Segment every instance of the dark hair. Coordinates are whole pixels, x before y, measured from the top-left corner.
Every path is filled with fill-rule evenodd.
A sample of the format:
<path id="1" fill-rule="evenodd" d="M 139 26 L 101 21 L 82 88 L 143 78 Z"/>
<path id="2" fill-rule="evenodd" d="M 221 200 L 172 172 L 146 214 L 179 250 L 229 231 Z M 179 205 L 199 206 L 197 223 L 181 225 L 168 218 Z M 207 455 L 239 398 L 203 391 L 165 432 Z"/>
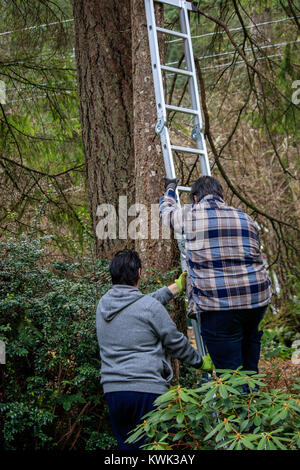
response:
<path id="1" fill-rule="evenodd" d="M 138 271 L 141 266 L 141 261 L 137 251 L 127 250 L 118 251 L 110 263 L 109 269 L 113 284 L 136 285 L 138 281 L 139 277 Z"/>
<path id="2" fill-rule="evenodd" d="M 213 177 L 209 176 L 202 176 L 194 182 L 191 188 L 190 198 L 193 203 L 194 201 L 194 196 L 196 196 L 198 202 L 206 196 L 210 194 L 220 196 L 223 200 L 223 189 L 219 181 Z"/>

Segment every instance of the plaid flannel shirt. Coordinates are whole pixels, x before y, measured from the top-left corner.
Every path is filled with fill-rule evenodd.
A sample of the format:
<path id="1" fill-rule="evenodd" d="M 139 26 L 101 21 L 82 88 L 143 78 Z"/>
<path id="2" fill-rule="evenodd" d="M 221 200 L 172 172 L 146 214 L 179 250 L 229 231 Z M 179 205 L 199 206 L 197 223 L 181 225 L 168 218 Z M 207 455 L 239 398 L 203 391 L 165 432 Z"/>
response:
<path id="1" fill-rule="evenodd" d="M 260 307 L 270 303 L 272 295 L 271 283 L 264 265 L 260 249 L 260 242 L 256 223 L 246 214 L 240 210 L 225 205 L 224 201 L 219 197 L 214 195 L 208 195 L 196 204 L 188 204 L 181 208 L 177 205 L 175 193 L 170 188 L 160 201 L 160 212 L 163 224 L 171 226 L 177 234 L 177 238 L 184 233 L 188 275 L 189 316 L 193 316 L 198 311 L 241 309 L 250 309 Z"/>

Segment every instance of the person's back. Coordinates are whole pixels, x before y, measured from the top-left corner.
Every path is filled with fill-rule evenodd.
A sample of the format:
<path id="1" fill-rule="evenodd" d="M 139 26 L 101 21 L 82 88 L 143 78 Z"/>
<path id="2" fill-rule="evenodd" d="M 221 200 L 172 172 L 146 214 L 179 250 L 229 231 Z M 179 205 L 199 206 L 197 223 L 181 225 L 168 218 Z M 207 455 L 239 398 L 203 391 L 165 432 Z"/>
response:
<path id="1" fill-rule="evenodd" d="M 154 408 L 154 402 L 157 397 L 167 391 L 173 374 L 169 356 L 180 360 L 192 366 L 206 370 L 212 370 L 213 364 L 209 357 L 201 357 L 198 353 L 189 343 L 188 339 L 179 331 L 166 310 L 163 306 L 176 294 L 185 288 L 185 272 L 170 287 L 164 287 L 149 295 L 142 294 L 138 288 L 141 277 L 141 264 L 138 254 L 130 250 L 124 250 L 116 255 L 110 263 L 110 270 L 113 286 L 99 301 L 96 314 L 97 334 L 100 349 L 101 365 L 101 381 L 109 408 L 113 429 L 117 439 L 119 450 L 130 450 L 139 448 L 141 441 L 135 445 L 128 445 L 125 441 L 128 436 L 128 431 L 134 428 L 145 414 Z"/>
<path id="2" fill-rule="evenodd" d="M 97 329 L 98 341 L 101 346 L 101 381 L 105 393 L 114 391 L 127 390 L 146 392 L 150 390 L 154 393 L 162 394 L 167 390 L 172 376 L 172 370 L 168 359 L 163 348 L 164 337 L 172 332 L 174 328 L 169 319 L 161 303 L 167 303 L 173 296 L 167 287 L 162 288 L 156 295 L 160 298 L 161 302 L 151 295 L 143 295 L 137 287 L 126 285 L 114 285 L 100 300 L 97 310 Z"/>
<path id="3" fill-rule="evenodd" d="M 238 209 L 226 205 L 223 199 L 223 187 L 214 177 L 202 176 L 191 186 L 191 204 L 181 208 L 177 204 L 175 190 L 179 180 L 166 178 L 164 195 L 160 201 L 160 210 L 163 221 L 178 231 L 184 233 L 188 271 L 189 316 L 201 319 L 201 334 L 210 355 L 217 369 L 234 369 L 242 365 L 246 370 L 258 371 L 258 364 L 260 353 L 260 343 L 262 332 L 257 329 L 272 296 L 271 282 L 263 262 L 257 226 L 250 216 Z"/>
<path id="4" fill-rule="evenodd" d="M 257 226 L 250 216 L 240 210 L 225 204 L 221 187 L 213 177 L 201 177 L 192 187 L 192 195 L 195 199 L 193 204 L 187 205 L 181 209 L 177 205 L 173 188 L 169 189 L 160 201 L 160 210 L 165 222 L 184 232 L 189 276 L 191 283 L 193 299 L 200 311 L 240 309 L 261 307 L 270 303 L 272 293 L 271 282 L 265 268 L 260 248 L 260 243 Z M 205 188 L 198 188 L 196 184 L 199 180 Z"/>
<path id="5" fill-rule="evenodd" d="M 260 307 L 269 303 L 271 294 L 271 283 L 266 271 L 260 249 L 260 242 L 257 227 L 253 220 L 244 212 L 231 206 L 227 206 L 220 197 L 213 195 L 207 195 L 197 204 L 193 205 L 191 212 L 192 225 L 202 230 L 195 238 L 194 232 L 189 240 L 189 233 L 186 234 L 186 245 L 190 276 L 192 280 L 193 290 L 201 310 L 218 310 L 252 308 Z"/>

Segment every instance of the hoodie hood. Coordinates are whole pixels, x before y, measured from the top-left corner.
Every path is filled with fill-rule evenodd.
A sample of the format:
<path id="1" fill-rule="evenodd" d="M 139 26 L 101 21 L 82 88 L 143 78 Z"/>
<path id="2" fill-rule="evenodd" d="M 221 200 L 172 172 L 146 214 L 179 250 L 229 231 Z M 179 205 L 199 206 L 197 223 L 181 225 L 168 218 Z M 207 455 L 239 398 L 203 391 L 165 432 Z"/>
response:
<path id="1" fill-rule="evenodd" d="M 140 292 L 138 288 L 132 286 L 126 285 L 115 285 L 100 299 L 98 307 L 98 311 L 103 317 L 106 321 L 110 321 L 119 313 L 125 308 L 132 304 L 138 300 L 144 295 Z"/>

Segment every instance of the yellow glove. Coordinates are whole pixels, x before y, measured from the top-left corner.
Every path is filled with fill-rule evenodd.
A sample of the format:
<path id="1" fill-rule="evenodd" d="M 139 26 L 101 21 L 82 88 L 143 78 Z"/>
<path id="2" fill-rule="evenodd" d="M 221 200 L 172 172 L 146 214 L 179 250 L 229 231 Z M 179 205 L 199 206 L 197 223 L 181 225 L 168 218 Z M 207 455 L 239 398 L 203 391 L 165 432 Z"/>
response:
<path id="1" fill-rule="evenodd" d="M 185 291 L 186 287 L 186 280 L 187 272 L 185 271 L 180 275 L 178 279 L 175 280 L 175 282 L 177 285 L 179 293 Z"/>
<path id="2" fill-rule="evenodd" d="M 209 354 L 208 352 L 207 355 L 203 356 L 202 359 L 202 364 L 200 368 L 202 370 L 207 371 L 211 371 L 215 369 L 215 367 Z"/>

